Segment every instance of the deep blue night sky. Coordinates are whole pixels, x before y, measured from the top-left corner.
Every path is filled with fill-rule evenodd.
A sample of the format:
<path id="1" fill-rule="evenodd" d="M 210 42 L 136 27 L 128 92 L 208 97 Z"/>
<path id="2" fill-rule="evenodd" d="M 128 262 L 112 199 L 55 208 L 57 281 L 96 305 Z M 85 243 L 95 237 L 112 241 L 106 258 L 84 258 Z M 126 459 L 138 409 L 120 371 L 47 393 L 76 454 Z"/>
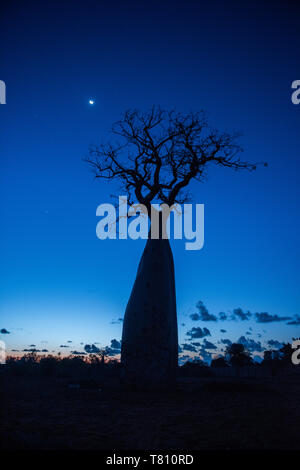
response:
<path id="1" fill-rule="evenodd" d="M 101 241 L 96 238 L 96 207 L 101 203 L 110 201 L 109 194 L 121 194 L 116 183 L 105 184 L 95 180 L 84 160 L 90 144 L 106 139 L 111 125 L 128 108 L 149 109 L 153 104 L 182 111 L 206 110 L 211 124 L 222 130 L 241 130 L 245 160 L 269 162 L 268 168 L 260 167 L 253 174 L 211 167 L 206 184 L 192 185 L 193 202 L 205 204 L 205 245 L 201 251 L 185 251 L 183 241 L 171 241 L 175 262 L 180 343 L 186 342 L 186 332 L 193 327 L 208 327 L 211 334 L 208 340 L 216 344 L 222 337 L 236 340 L 252 328 L 248 337 L 265 344 L 270 338 L 288 342 L 299 333 L 299 325 L 286 325 L 287 321 L 256 322 L 255 312 L 292 318 L 299 313 L 299 139 L 300 107 L 291 103 L 291 82 L 300 78 L 299 59 L 299 9 L 293 1 L 257 2 L 189 1 L 109 2 L 87 0 L 83 2 L 51 1 L 8 2 L 0 19 L 1 60 L 0 79 L 6 82 L 8 104 L 0 106 L 1 130 L 1 160 L 0 215 L 1 219 L 0 328 L 6 328 L 11 334 L 1 335 L 10 349 L 22 350 L 32 344 L 56 351 L 69 340 L 73 349 L 82 350 L 82 343 L 110 344 L 112 338 L 120 339 L 122 324 L 113 322 L 123 316 L 145 241 Z M 211 313 L 230 312 L 239 307 L 254 314 L 248 321 L 237 320 L 212 322 L 192 321 L 189 315 L 196 311 L 195 304 L 201 299 Z M 95 105 L 89 105 L 89 98 L 95 99 Z"/>

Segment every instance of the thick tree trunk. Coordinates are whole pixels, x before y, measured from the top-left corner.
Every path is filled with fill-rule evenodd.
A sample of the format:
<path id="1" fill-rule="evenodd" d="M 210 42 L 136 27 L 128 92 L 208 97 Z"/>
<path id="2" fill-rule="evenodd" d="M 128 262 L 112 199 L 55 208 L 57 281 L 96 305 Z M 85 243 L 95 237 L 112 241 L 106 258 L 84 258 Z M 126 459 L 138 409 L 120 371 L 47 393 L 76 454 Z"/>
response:
<path id="1" fill-rule="evenodd" d="M 149 238 L 140 261 L 135 282 L 126 309 L 123 326 L 121 358 L 122 368 L 122 382 L 124 386 L 145 390 L 166 389 L 175 385 L 178 360 L 178 341 L 174 268 L 173 258 L 169 240 L 165 239 L 153 239 Z"/>

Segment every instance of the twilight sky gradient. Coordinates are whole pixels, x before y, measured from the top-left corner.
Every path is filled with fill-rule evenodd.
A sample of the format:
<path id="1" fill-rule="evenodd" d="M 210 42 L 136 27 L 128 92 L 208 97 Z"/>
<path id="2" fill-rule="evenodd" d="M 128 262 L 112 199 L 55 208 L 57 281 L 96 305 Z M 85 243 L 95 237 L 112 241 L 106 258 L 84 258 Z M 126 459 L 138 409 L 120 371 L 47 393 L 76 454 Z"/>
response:
<path id="1" fill-rule="evenodd" d="M 300 78 L 299 61 L 299 8 L 294 1 L 236 2 L 210 1 L 150 2 L 58 1 L 6 2 L 0 20 L 0 77 L 7 85 L 7 104 L 0 106 L 1 132 L 0 233 L 0 328 L 6 328 L 11 334 L 0 335 L 10 349 L 22 350 L 34 344 L 39 348 L 58 351 L 60 345 L 72 341 L 70 349 L 82 350 L 82 343 L 109 345 L 112 338 L 120 339 L 122 324 L 114 321 L 123 316 L 145 241 L 101 241 L 96 238 L 96 207 L 102 202 L 110 202 L 109 194 L 120 194 L 117 185 L 97 182 L 82 158 L 87 155 L 88 145 L 106 139 L 111 125 L 126 108 L 148 109 L 154 104 L 184 112 L 205 109 L 212 124 L 222 130 L 242 130 L 245 160 L 269 162 L 269 168 L 260 167 L 255 173 L 240 173 L 212 168 L 206 183 L 191 186 L 194 203 L 205 203 L 205 245 L 201 251 L 185 251 L 183 241 L 171 242 L 175 261 L 180 343 L 188 343 L 186 333 L 193 327 L 208 327 L 212 335 L 206 339 L 216 344 L 222 337 L 235 341 L 251 328 L 249 338 L 265 342 L 271 339 L 289 341 L 299 334 L 299 325 L 286 325 L 287 321 L 256 323 L 254 314 L 248 321 L 193 321 L 188 315 L 197 312 L 196 303 L 201 299 L 211 314 L 232 312 L 235 308 L 292 318 L 300 313 L 299 274 L 299 139 L 300 107 L 291 103 L 291 82 Z M 96 103 L 89 105 L 91 97 Z"/>

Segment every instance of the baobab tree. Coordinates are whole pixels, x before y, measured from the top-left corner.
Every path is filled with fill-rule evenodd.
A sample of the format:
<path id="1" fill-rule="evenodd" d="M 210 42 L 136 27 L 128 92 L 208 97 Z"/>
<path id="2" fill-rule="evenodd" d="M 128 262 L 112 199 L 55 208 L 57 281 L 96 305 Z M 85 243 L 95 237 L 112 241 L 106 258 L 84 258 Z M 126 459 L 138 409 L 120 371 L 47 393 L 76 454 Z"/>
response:
<path id="1" fill-rule="evenodd" d="M 92 166 L 96 178 L 107 180 L 118 179 L 122 190 L 127 196 L 130 204 L 137 202 L 146 207 L 151 220 L 151 203 L 164 203 L 170 206 L 187 202 L 190 198 L 186 188 L 194 180 L 201 182 L 205 180 L 210 164 L 237 170 L 256 170 L 256 164 L 241 160 L 240 156 L 242 149 L 238 142 L 239 133 L 220 132 L 210 127 L 204 112 L 182 114 L 153 107 L 151 111 L 146 113 L 130 110 L 112 128 L 113 140 L 107 144 L 92 147 L 86 160 Z M 172 252 L 168 240 L 162 237 L 162 227 L 158 239 L 148 238 L 138 269 L 136 278 L 126 310 L 123 325 L 121 360 L 123 367 L 122 371 L 124 384 L 144 388 L 166 388 L 175 382 L 178 357 L 178 348 L 176 302 L 174 268 Z"/>

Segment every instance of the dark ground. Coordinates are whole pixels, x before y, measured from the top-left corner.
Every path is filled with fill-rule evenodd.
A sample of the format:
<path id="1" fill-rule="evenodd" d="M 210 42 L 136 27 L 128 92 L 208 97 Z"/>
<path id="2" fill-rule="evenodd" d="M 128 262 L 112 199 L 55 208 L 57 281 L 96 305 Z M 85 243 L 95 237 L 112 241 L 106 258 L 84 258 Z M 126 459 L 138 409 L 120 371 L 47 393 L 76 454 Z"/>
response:
<path id="1" fill-rule="evenodd" d="M 156 449 L 165 450 L 240 449 L 300 449 L 300 377 L 286 377 L 263 379 L 217 379 L 205 378 L 197 379 L 181 378 L 176 392 L 155 395 L 137 392 L 121 392 L 117 380 L 112 379 L 104 386 L 99 383 L 82 383 L 81 389 L 69 389 L 67 379 L 32 377 L 6 377 L 1 386 L 1 412 L 0 439 L 2 449 Z"/>

